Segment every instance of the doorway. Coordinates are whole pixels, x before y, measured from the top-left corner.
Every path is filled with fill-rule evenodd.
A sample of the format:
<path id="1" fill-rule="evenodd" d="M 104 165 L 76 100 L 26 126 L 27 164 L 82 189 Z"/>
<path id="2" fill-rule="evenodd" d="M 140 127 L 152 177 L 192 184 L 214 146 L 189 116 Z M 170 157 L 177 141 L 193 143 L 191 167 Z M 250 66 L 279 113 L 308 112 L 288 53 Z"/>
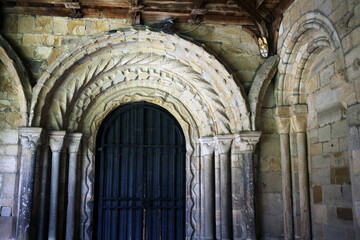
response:
<path id="1" fill-rule="evenodd" d="M 97 146 L 95 167 L 94 239 L 185 239 L 185 139 L 181 127 L 174 117 L 166 110 L 154 104 L 146 102 L 138 102 L 124 105 L 118 108 L 108 115 L 100 127 L 97 137 Z"/>

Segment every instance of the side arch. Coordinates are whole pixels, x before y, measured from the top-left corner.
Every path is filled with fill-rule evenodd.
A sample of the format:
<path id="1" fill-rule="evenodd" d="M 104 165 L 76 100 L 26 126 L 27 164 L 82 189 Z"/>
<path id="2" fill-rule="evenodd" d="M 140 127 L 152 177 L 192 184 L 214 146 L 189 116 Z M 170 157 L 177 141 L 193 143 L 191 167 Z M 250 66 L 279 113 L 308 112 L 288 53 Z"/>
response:
<path id="1" fill-rule="evenodd" d="M 17 90 L 17 93 L 19 98 L 20 112 L 21 116 L 20 123 L 21 126 L 27 126 L 28 122 L 28 107 L 30 103 L 32 95 L 32 90 L 27 73 L 21 61 L 6 40 L 0 35 L 0 61 L 4 64 L 10 75 L 13 80 L 14 85 Z"/>
<path id="2" fill-rule="evenodd" d="M 300 17 L 292 27 L 286 36 L 280 54 L 279 73 L 279 77 L 276 88 L 277 90 L 277 105 L 279 106 L 304 103 L 301 97 L 304 83 L 300 83 L 303 76 L 306 63 L 311 65 L 310 58 L 313 53 L 318 53 L 324 49 L 330 49 L 334 52 L 335 60 L 335 74 L 339 75 L 341 79 L 345 82 L 346 78 L 344 71 L 345 67 L 345 62 L 340 39 L 336 30 L 329 19 L 320 12 L 308 12 Z"/>

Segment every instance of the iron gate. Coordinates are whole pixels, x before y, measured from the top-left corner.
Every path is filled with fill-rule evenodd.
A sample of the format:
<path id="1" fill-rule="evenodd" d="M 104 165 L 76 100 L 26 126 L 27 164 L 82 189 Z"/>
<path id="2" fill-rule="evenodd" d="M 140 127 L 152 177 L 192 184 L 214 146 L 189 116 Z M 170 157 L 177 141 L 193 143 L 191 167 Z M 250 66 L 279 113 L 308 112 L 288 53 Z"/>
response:
<path id="1" fill-rule="evenodd" d="M 174 117 L 165 110 L 156 105 L 145 102 L 126 104 L 115 110 L 108 116 L 100 127 L 97 139 L 97 153 L 95 171 L 95 200 L 94 223 L 94 237 L 99 240 L 112 239 L 146 239 L 150 240 L 163 239 L 185 239 L 185 140 L 180 126 Z"/>

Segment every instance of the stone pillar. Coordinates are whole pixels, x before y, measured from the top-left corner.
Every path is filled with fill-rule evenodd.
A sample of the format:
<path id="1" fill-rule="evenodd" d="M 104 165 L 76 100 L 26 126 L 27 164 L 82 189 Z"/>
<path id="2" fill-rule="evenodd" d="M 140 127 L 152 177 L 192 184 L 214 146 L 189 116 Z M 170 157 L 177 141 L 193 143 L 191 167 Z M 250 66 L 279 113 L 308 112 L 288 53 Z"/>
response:
<path id="1" fill-rule="evenodd" d="M 360 104 L 348 108 L 347 113 L 347 119 L 349 127 L 349 151 L 350 155 L 349 168 L 350 172 L 352 193 L 353 208 L 353 218 L 355 235 L 355 239 L 360 239 L 360 190 L 359 192 L 360 186 Z"/>
<path id="2" fill-rule="evenodd" d="M 204 166 L 204 196 L 205 200 L 204 213 L 204 218 L 205 224 L 203 225 L 205 229 L 204 234 L 204 239 L 214 239 L 215 235 L 215 192 L 214 185 L 215 187 L 214 180 L 214 156 L 215 142 L 212 137 L 204 137 L 199 139 L 201 146 L 201 154 L 203 158 Z"/>
<path id="3" fill-rule="evenodd" d="M 228 136 L 216 136 L 215 138 L 217 147 L 220 157 L 220 199 L 221 233 L 221 239 L 231 239 L 232 237 L 231 231 L 232 227 L 231 220 L 231 191 L 230 168 L 230 150 L 233 138 L 232 134 Z"/>
<path id="4" fill-rule="evenodd" d="M 57 212 L 58 200 L 59 176 L 60 156 L 60 152 L 62 148 L 66 132 L 64 131 L 50 131 L 49 134 L 50 147 L 52 152 L 52 156 L 51 177 L 50 206 L 49 221 L 49 228 L 48 239 L 57 239 Z"/>
<path id="5" fill-rule="evenodd" d="M 311 239 L 310 224 L 310 211 L 309 194 L 308 173 L 308 169 L 306 147 L 306 130 L 307 118 L 306 110 L 304 105 L 294 105 L 293 108 L 293 115 L 291 119 L 291 125 L 293 130 L 296 134 L 297 146 L 298 168 L 299 174 L 299 184 L 300 206 L 301 232 L 301 239 L 307 240 Z"/>
<path id="6" fill-rule="evenodd" d="M 257 132 L 242 132 L 235 135 L 236 146 L 241 154 L 243 164 L 244 180 L 244 207 L 244 214 L 242 223 L 245 227 L 242 233 L 242 239 L 256 239 L 255 224 L 254 186 L 254 156 L 256 145 L 260 138 L 262 132 Z"/>
<path id="7" fill-rule="evenodd" d="M 17 220 L 17 239 L 21 240 L 30 238 L 30 223 L 31 219 L 32 207 L 34 184 L 34 180 L 36 157 L 36 152 L 37 148 L 40 143 L 40 138 L 42 130 L 41 128 L 20 127 L 19 130 L 19 135 L 21 146 L 21 157 L 20 178 L 19 197 L 20 201 L 19 206 L 19 212 Z"/>
<path id="8" fill-rule="evenodd" d="M 49 156 L 49 142 L 48 135 L 44 133 L 43 139 L 42 150 L 41 154 L 43 166 L 40 167 L 42 174 L 41 173 L 40 186 L 40 193 L 39 214 L 39 222 L 37 226 L 37 239 L 44 239 L 45 227 L 46 223 L 45 221 L 46 211 L 47 213 L 46 203 L 48 195 L 47 191 L 47 185 L 49 180 L 48 178 Z"/>
<path id="9" fill-rule="evenodd" d="M 77 159 L 78 152 L 82 135 L 81 133 L 70 133 L 68 136 L 68 148 L 70 156 L 69 157 L 69 162 L 68 185 L 68 198 L 67 209 L 66 232 L 66 239 L 74 239 L 75 221 L 74 223 L 75 217 L 75 211 L 76 181 Z"/>
<path id="10" fill-rule="evenodd" d="M 290 120 L 289 116 L 288 107 L 278 107 L 276 111 L 276 120 L 280 137 L 281 164 L 282 170 L 282 188 L 283 210 L 284 236 L 284 240 L 292 240 L 294 237 L 293 212 L 292 201 L 292 194 L 291 171 L 290 146 L 289 134 Z"/>

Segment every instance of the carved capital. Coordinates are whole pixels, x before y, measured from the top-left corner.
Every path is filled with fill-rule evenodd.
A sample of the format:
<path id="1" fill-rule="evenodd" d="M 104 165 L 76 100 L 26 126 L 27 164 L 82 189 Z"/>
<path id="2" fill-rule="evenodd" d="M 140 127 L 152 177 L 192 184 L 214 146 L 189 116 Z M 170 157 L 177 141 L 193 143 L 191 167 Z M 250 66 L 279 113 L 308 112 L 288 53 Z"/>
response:
<path id="1" fill-rule="evenodd" d="M 213 137 L 203 137 L 199 139 L 199 141 L 201 145 L 201 154 L 204 156 L 208 155 L 212 155 L 214 152 L 215 146 L 215 142 Z"/>
<path id="2" fill-rule="evenodd" d="M 224 154 L 229 152 L 230 150 L 233 139 L 234 138 L 233 135 L 218 135 L 214 137 L 215 139 L 217 148 L 220 154 Z"/>
<path id="3" fill-rule="evenodd" d="M 67 136 L 67 145 L 70 153 L 77 153 L 79 149 L 80 144 L 82 136 L 82 133 L 69 133 Z"/>
<path id="4" fill-rule="evenodd" d="M 52 152 L 57 152 L 61 151 L 63 144 L 66 133 L 66 131 L 51 131 L 47 134 L 49 134 L 49 139 L 50 147 Z"/>
<path id="5" fill-rule="evenodd" d="M 249 132 L 242 132 L 235 134 L 235 141 L 236 145 L 239 149 L 240 152 L 247 151 L 255 151 L 256 147 L 256 145 L 260 139 L 261 133 L 260 131 L 253 131 Z"/>
<path id="6" fill-rule="evenodd" d="M 22 147 L 27 150 L 35 151 L 41 142 L 41 136 L 42 128 L 28 127 L 20 127 L 19 130 L 19 136 Z"/>

